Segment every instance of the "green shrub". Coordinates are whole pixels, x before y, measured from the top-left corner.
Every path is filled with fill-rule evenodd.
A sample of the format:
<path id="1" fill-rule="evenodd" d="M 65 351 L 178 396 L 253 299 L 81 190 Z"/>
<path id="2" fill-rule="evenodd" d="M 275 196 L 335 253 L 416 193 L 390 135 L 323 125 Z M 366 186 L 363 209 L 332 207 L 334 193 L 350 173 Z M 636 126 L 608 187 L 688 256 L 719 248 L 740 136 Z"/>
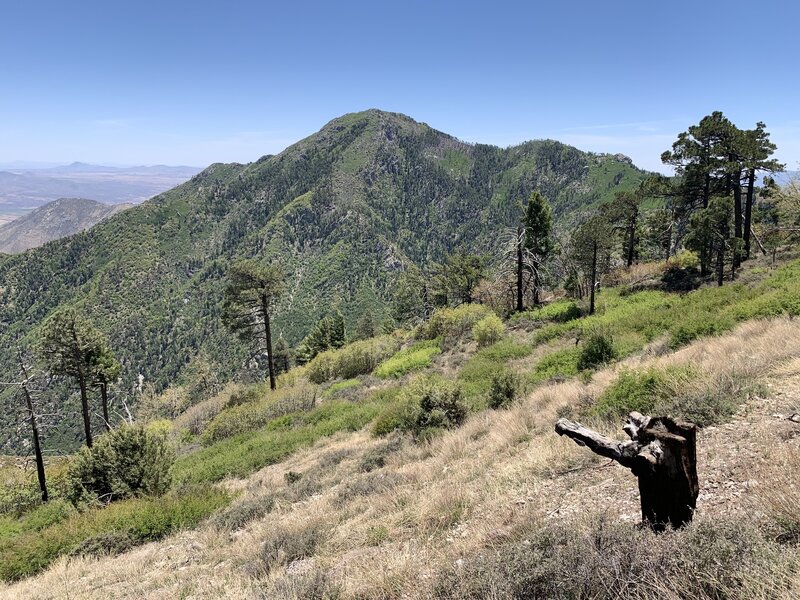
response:
<path id="1" fill-rule="evenodd" d="M 480 320 L 473 326 L 472 331 L 473 338 L 477 343 L 479 348 L 489 346 L 501 340 L 505 330 L 505 326 L 500 318 L 494 314 L 490 314 Z"/>
<path id="2" fill-rule="evenodd" d="M 399 400 L 384 411 L 378 418 L 372 430 L 377 435 L 384 435 L 397 429 L 413 433 L 415 437 L 426 436 L 437 430 L 456 427 L 463 423 L 468 411 L 461 399 L 461 391 L 459 386 L 438 376 L 421 376 L 414 380 L 403 391 Z"/>
<path id="3" fill-rule="evenodd" d="M 400 377 L 412 371 L 423 369 L 431 366 L 433 357 L 441 353 L 438 339 L 417 342 L 410 347 L 399 351 L 390 358 L 380 364 L 374 371 L 374 375 L 381 378 Z"/>
<path id="4" fill-rule="evenodd" d="M 66 477 L 67 498 L 74 503 L 97 500 L 106 502 L 143 495 L 159 495 L 164 493 L 170 485 L 169 471 L 174 459 L 174 453 L 165 436 L 153 433 L 141 425 L 124 425 L 100 437 L 92 448 L 82 448 L 70 464 Z"/>
<path id="5" fill-rule="evenodd" d="M 670 367 L 665 369 L 651 368 L 643 370 L 631 370 L 625 369 L 621 371 L 614 382 L 603 392 L 592 410 L 594 414 L 609 418 L 627 415 L 630 411 L 637 411 L 646 414 L 651 414 L 658 408 L 662 408 L 678 394 L 682 383 L 688 380 L 693 374 L 690 369 L 683 367 Z"/>
<path id="6" fill-rule="evenodd" d="M 442 308 L 436 309 L 427 323 L 421 327 L 421 335 L 427 339 L 441 338 L 446 339 L 458 339 L 463 338 L 471 332 L 474 325 L 483 318 L 494 313 L 487 307 L 480 304 L 464 304 L 454 308 Z"/>
<path id="7" fill-rule="evenodd" d="M 399 399 L 388 406 L 379 414 L 374 423 L 372 429 L 374 435 L 379 436 L 387 435 L 395 431 L 413 431 L 419 418 L 420 412 L 420 407 L 417 399 L 407 394 L 402 394 Z"/>
<path id="8" fill-rule="evenodd" d="M 506 407 L 516 399 L 519 386 L 519 378 L 514 372 L 506 369 L 492 376 L 489 392 L 489 407 L 495 409 Z"/>
<path id="9" fill-rule="evenodd" d="M 400 343 L 395 336 L 386 335 L 380 337 L 355 342 L 336 350 L 329 350 L 321 353 L 308 363 L 306 370 L 307 377 L 313 383 L 319 384 L 336 379 L 349 379 L 372 372 L 378 365 L 396 352 Z"/>
<path id="10" fill-rule="evenodd" d="M 612 338 L 609 334 L 601 332 L 594 332 L 588 338 L 581 349 L 577 364 L 577 368 L 581 371 L 594 368 L 612 361 L 616 356 Z"/>
<path id="11" fill-rule="evenodd" d="M 347 392 L 352 389 L 357 388 L 362 384 L 361 380 L 354 378 L 333 382 L 322 394 L 326 397 L 335 397 Z"/>
<path id="12" fill-rule="evenodd" d="M 559 350 L 547 354 L 537 362 L 532 373 L 528 374 L 525 378 L 526 383 L 531 384 L 537 384 L 544 381 L 562 379 L 578 375 L 578 369 L 577 365 L 581 350 L 578 348 L 573 347 Z"/>
<path id="13" fill-rule="evenodd" d="M 700 337 L 719 335 L 721 333 L 728 331 L 734 327 L 734 323 L 733 319 L 715 314 L 691 314 L 680 320 L 673 329 L 670 344 L 673 349 L 683 346 Z"/>

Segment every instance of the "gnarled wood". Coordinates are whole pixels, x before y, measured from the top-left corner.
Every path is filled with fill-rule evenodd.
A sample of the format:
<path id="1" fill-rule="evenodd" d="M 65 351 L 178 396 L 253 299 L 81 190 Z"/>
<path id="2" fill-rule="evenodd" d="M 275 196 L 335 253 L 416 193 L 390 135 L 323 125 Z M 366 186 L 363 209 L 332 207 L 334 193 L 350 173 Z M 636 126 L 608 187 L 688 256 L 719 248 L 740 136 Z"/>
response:
<path id="1" fill-rule="evenodd" d="M 689 423 L 680 422 L 668 417 L 651 417 L 632 412 L 623 429 L 631 439 L 627 441 L 617 441 L 567 419 L 559 419 L 554 430 L 560 435 L 565 435 L 581 445 L 602 456 L 613 459 L 632 471 L 638 480 L 643 520 L 656 530 L 664 530 L 668 524 L 676 528 L 691 522 L 699 490 L 696 468 L 696 425 Z"/>

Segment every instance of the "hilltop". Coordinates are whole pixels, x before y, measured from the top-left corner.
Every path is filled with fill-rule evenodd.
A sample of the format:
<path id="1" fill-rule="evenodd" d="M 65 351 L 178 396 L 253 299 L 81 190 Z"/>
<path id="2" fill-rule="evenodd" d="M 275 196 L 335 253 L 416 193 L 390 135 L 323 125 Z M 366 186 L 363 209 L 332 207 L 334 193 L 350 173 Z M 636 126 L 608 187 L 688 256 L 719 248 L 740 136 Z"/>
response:
<path id="1" fill-rule="evenodd" d="M 0 259 L 0 343 L 7 346 L 18 337 L 30 345 L 41 322 L 59 306 L 82 306 L 111 339 L 123 366 L 122 387 L 130 390 L 142 375 L 145 384 L 158 391 L 185 378 L 194 356 L 207 357 L 221 380 L 231 378 L 247 361 L 248 351 L 224 330 L 220 321 L 223 281 L 228 265 L 237 258 L 257 256 L 279 261 L 289 275 L 289 289 L 275 314 L 276 333 L 294 345 L 333 306 L 339 307 L 350 327 L 367 309 L 374 312 L 379 322 L 385 316 L 387 296 L 398 274 L 407 267 L 441 259 L 458 246 L 485 254 L 496 247 L 501 232 L 518 222 L 518 202 L 537 189 L 548 199 L 562 224 L 613 196 L 615 191 L 635 188 L 645 175 L 624 157 L 588 153 L 554 141 L 534 141 L 504 149 L 483 144 L 467 144 L 403 115 L 371 110 L 334 119 L 318 132 L 278 153 L 249 164 L 214 164 L 185 183 L 138 206 L 107 219 L 90 230 L 21 255 Z M 5 416 L 0 433 L 6 452 L 19 446 L 15 410 L 0 396 Z M 74 448 L 74 414 L 50 429 L 51 444 Z M 13 369 L 11 356 L 0 355 L 0 378 L 8 379 Z M 63 404 L 58 393 L 52 393 L 44 404 Z"/>
<path id="2" fill-rule="evenodd" d="M 120 204 L 110 205 L 87 199 L 77 198 L 62 198 L 40 207 L 0 227 L 0 253 L 15 254 L 88 229 L 110 216 L 133 206 L 132 204 Z"/>

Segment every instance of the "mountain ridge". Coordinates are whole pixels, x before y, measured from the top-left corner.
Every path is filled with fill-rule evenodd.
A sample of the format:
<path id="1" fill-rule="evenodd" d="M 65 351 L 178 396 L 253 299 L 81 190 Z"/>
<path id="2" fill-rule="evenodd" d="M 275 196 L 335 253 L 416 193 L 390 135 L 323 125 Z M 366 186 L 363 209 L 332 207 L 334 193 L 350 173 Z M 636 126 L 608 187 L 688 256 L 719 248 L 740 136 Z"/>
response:
<path id="1" fill-rule="evenodd" d="M 19 337 L 29 346 L 41 321 L 62 305 L 82 308 L 108 336 L 123 365 L 123 390 L 132 390 L 140 377 L 157 391 L 182 380 L 199 359 L 208 360 L 223 379 L 246 371 L 248 350 L 223 329 L 220 320 L 226 266 L 238 258 L 256 257 L 279 261 L 287 273 L 288 291 L 276 308 L 275 333 L 295 344 L 326 312 L 339 307 L 350 328 L 364 311 L 372 311 L 380 321 L 388 317 L 384 303 L 400 270 L 442 259 L 457 246 L 484 253 L 496 247 L 498 234 L 519 220 L 518 202 L 537 189 L 552 203 L 556 217 L 563 222 L 641 181 L 645 173 L 609 155 L 594 155 L 554 141 L 533 141 L 508 148 L 466 143 L 405 116 L 374 110 L 334 118 L 319 130 L 276 155 L 267 155 L 247 165 L 214 163 L 183 184 L 108 219 L 92 229 L 19 256 L 0 258 L 0 279 L 10 283 L 0 290 L 0 342 L 10 344 Z M 6 449 L 16 447 L 16 435 L 7 421 L 0 428 Z M 0 376 L 11 377 L 14 362 L 7 356 L 0 357 Z M 78 439 L 66 429 L 57 435 L 68 446 Z M 63 401 L 54 392 L 48 401 L 52 407 Z"/>
<path id="2" fill-rule="evenodd" d="M 134 206 L 133 204 L 107 204 L 84 198 L 61 198 L 35 209 L 0 227 L 0 253 L 15 254 L 85 230 L 116 213 Z"/>

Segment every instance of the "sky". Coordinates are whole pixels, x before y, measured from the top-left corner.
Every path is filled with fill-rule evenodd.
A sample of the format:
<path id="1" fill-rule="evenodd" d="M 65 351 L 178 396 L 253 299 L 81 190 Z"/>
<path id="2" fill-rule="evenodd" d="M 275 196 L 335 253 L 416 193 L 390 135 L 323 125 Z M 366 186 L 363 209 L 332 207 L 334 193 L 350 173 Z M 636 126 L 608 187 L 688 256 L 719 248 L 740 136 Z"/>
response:
<path id="1" fill-rule="evenodd" d="M 46 2 L 4 2 L 0 32 L 0 164 L 16 161 L 60 163 L 208 165 L 213 162 L 248 162 L 280 151 L 341 114 L 372 108 L 401 112 L 466 141 L 507 146 L 531 139 L 552 138 L 595 152 L 625 153 L 644 169 L 665 170 L 658 156 L 670 147 L 678 133 L 716 109 L 744 129 L 764 120 L 779 148 L 777 156 L 794 169 L 800 161 L 800 2 L 767 0 L 580 1 L 361 1 L 223 2 L 152 0 Z"/>

